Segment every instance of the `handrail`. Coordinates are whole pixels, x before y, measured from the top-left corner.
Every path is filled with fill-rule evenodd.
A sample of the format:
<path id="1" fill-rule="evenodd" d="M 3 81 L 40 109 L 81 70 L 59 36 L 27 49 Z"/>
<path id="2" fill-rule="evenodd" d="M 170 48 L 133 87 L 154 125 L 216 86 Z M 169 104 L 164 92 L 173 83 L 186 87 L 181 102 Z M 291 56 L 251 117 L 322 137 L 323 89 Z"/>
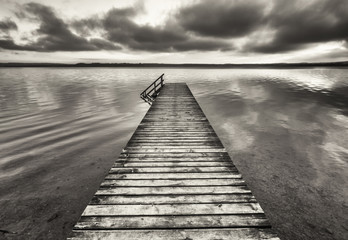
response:
<path id="1" fill-rule="evenodd" d="M 164 74 L 163 74 L 159 77 L 143 91 L 140 95 L 141 98 L 145 101 L 151 105 L 159 93 L 161 89 L 164 85 Z"/>

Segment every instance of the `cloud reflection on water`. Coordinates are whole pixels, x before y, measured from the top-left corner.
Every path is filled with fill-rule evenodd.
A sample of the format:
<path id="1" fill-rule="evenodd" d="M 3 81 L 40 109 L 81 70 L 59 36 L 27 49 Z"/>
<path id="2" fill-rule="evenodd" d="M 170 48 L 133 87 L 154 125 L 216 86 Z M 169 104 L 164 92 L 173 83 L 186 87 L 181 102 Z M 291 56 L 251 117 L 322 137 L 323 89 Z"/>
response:
<path id="1" fill-rule="evenodd" d="M 293 232 L 291 237 L 296 238 L 298 234 L 317 234 L 307 224 L 309 218 L 326 219 L 321 214 L 334 208 L 337 221 L 343 218 L 345 211 L 339 211 L 348 197 L 344 189 L 347 183 L 347 169 L 348 83 L 346 77 L 348 70 L 344 69 L 158 69 L 126 69 L 100 68 L 84 69 L 42 68 L 38 69 L 25 68 L 21 69 L 0 69 L 0 95 L 1 125 L 0 129 L 2 149 L 0 157 L 0 173 L 3 182 L 0 186 L 1 199 L 10 196 L 22 197 L 23 193 L 40 195 L 44 199 L 53 193 L 39 185 L 45 180 L 50 181 L 53 186 L 62 186 L 76 193 L 76 188 L 88 182 L 96 188 L 107 171 L 149 107 L 139 97 L 139 93 L 153 80 L 164 72 L 167 82 L 187 82 L 213 126 L 231 155 L 233 160 L 262 204 L 271 220 L 276 221 L 281 232 Z M 329 224 L 338 233 L 341 226 L 309 219 L 316 224 L 325 227 Z M 63 192 L 59 197 L 62 203 L 70 202 L 69 194 Z M 87 196 L 95 191 L 94 187 L 79 194 Z M 290 230 L 303 225 L 304 230 L 296 232 Z M 310 200 L 320 198 L 320 202 Z M 291 221 L 291 226 L 283 223 Z M 75 176 L 73 181 L 70 175 Z"/>

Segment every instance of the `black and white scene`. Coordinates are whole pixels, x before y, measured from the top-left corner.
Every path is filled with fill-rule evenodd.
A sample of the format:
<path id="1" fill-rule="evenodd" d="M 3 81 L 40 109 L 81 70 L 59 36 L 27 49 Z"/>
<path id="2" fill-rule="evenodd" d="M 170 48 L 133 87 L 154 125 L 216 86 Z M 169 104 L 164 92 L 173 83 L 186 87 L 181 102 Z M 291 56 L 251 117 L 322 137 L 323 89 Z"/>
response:
<path id="1" fill-rule="evenodd" d="M 0 240 L 266 240 L 348 240 L 348 0 L 49 0 L 0 0 Z"/>

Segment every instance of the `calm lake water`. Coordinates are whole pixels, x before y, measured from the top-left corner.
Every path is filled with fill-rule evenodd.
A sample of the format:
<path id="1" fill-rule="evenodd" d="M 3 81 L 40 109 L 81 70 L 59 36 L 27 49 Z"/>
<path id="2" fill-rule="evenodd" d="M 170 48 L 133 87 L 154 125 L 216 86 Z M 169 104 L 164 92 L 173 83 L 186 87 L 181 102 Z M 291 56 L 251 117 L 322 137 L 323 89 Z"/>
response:
<path id="1" fill-rule="evenodd" d="M 165 72 L 165 82 L 186 82 L 199 103 L 276 230 L 282 239 L 347 239 L 348 227 L 348 69 L 229 69 L 95 68 L 0 68 L 0 228 L 0 236 L 14 239 L 65 239 L 114 161 L 149 108 L 139 97 L 139 93 L 161 74 Z"/>

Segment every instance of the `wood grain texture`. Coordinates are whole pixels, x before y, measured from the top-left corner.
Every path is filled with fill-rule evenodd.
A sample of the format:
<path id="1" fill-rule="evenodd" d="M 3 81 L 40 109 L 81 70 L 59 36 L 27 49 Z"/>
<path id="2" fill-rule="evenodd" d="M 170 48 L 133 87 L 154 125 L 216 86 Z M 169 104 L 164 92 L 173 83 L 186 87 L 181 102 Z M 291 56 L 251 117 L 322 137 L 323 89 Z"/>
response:
<path id="1" fill-rule="evenodd" d="M 230 158 L 215 132 L 186 84 L 175 83 L 165 85 L 126 146 L 112 167 L 75 226 L 70 239 L 110 239 L 169 240 L 184 239 L 188 240 L 239 239 L 279 239 L 272 229 L 260 206 Z"/>
<path id="2" fill-rule="evenodd" d="M 195 240 L 232 240 L 230 239 L 237 240 L 241 239 L 246 240 L 257 239 L 274 240 L 278 240 L 277 236 L 269 229 L 240 228 L 226 228 L 222 229 L 202 229 L 170 230 L 172 229 L 164 230 L 110 230 L 108 231 L 102 230 L 84 231 L 78 230 L 74 231 L 74 237 L 70 239 L 95 239 L 112 240 L 116 239 L 121 240 L 139 240 L 137 239 L 146 240 L 182 240 L 186 239 Z"/>

